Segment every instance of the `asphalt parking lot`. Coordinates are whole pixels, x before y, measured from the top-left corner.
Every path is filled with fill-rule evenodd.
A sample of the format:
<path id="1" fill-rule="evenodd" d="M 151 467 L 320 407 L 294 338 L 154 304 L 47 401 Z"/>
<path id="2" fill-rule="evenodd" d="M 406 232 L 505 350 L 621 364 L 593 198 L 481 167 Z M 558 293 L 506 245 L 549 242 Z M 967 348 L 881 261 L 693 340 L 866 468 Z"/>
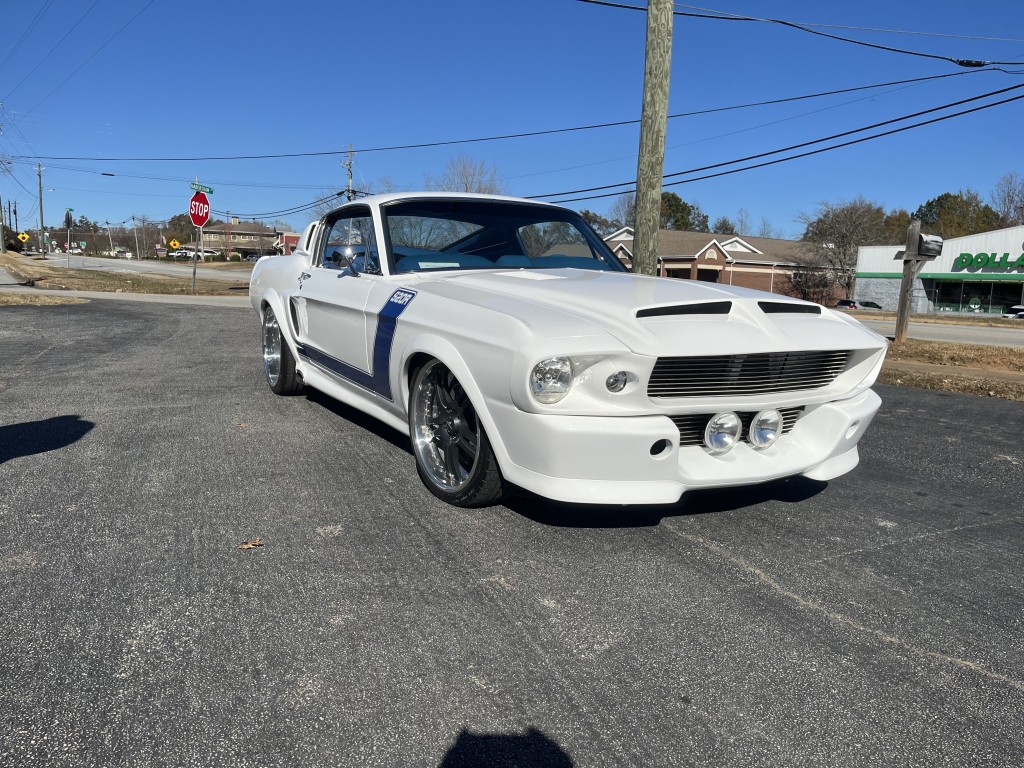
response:
<path id="1" fill-rule="evenodd" d="M 471 511 L 446 507 L 421 487 L 404 437 L 322 396 L 276 398 L 262 382 L 256 314 L 242 309 L 96 300 L 84 305 L 0 308 L 0 714 L 0 766 L 1014 766 L 1024 761 L 1024 404 L 880 385 L 884 407 L 863 443 L 860 468 L 826 485 L 793 479 L 752 490 L 700 492 L 669 508 L 578 508 L 520 496 L 504 507 Z M 237 544 L 257 537 L 264 546 L 240 551 Z"/>

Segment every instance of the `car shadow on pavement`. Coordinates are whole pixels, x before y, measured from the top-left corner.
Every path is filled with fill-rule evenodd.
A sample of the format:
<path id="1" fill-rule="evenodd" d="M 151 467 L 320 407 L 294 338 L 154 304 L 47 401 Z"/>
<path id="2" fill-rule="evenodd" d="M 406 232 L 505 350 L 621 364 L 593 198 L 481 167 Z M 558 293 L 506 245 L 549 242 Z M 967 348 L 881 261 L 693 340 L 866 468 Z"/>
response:
<path id="1" fill-rule="evenodd" d="M 367 431 L 399 448 L 410 455 L 412 454 L 409 438 L 381 421 L 316 390 L 308 388 L 304 391 L 306 398 L 328 410 L 335 415 Z"/>
<path id="2" fill-rule="evenodd" d="M 94 422 L 83 420 L 79 415 L 67 415 L 40 420 L 0 426 L 0 464 L 15 458 L 43 453 L 65 447 L 79 440 L 95 426 Z"/>
<path id="3" fill-rule="evenodd" d="M 827 488 L 828 483 L 797 476 L 757 485 L 687 492 L 676 504 L 658 505 L 599 505 L 575 504 L 553 501 L 519 490 L 504 503 L 511 510 L 541 524 L 556 527 L 591 528 L 616 528 L 656 526 L 665 518 L 728 512 L 771 502 L 800 503 L 817 495 Z"/>
<path id="4" fill-rule="evenodd" d="M 536 728 L 528 728 L 525 734 L 513 733 L 473 733 L 463 729 L 439 765 L 439 768 L 478 768 L 484 766 L 491 768 L 511 768 L 518 766 L 533 768 L 572 768 L 574 764 L 568 754 L 556 743 Z"/>

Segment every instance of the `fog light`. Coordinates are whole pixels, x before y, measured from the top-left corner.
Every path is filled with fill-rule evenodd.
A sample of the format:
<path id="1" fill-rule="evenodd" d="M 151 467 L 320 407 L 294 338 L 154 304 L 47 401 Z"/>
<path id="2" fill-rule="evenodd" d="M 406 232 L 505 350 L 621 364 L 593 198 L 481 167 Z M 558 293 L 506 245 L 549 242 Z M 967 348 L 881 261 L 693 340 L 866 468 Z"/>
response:
<path id="1" fill-rule="evenodd" d="M 757 413 L 751 423 L 748 438 L 751 444 L 757 448 L 765 448 L 773 444 L 781 433 L 783 422 L 781 413 L 773 408 Z"/>
<path id="2" fill-rule="evenodd" d="M 717 414 L 711 418 L 706 427 L 704 438 L 705 446 L 713 453 L 723 453 L 729 451 L 739 439 L 742 428 L 742 423 L 739 417 L 734 412 L 725 412 Z"/>
<path id="3" fill-rule="evenodd" d="M 569 358 L 560 356 L 543 360 L 536 365 L 531 373 L 530 380 L 530 386 L 532 394 L 537 401 L 544 404 L 551 404 L 556 403 L 563 399 L 569 391 L 573 382 L 573 366 Z"/>
<path id="4" fill-rule="evenodd" d="M 606 388 L 611 392 L 616 393 L 622 391 L 625 387 L 629 378 L 627 372 L 623 371 L 619 371 L 609 376 L 606 380 Z"/>

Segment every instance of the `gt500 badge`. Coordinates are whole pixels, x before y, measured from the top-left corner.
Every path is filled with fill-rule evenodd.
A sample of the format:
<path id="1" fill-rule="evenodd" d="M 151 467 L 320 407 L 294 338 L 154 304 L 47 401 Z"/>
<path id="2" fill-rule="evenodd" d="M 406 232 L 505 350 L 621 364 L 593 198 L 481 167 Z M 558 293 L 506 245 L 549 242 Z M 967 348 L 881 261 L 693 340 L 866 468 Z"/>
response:
<path id="1" fill-rule="evenodd" d="M 388 302 L 399 305 L 406 305 L 414 298 L 415 292 L 404 290 L 398 290 L 393 293 Z"/>

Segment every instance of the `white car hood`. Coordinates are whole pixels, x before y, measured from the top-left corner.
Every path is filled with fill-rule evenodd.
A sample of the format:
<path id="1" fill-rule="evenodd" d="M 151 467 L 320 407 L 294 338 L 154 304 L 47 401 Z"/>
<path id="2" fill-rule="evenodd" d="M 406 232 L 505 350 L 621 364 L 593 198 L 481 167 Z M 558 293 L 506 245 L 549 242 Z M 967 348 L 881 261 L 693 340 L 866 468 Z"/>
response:
<path id="1" fill-rule="evenodd" d="M 606 332 L 637 353 L 651 355 L 695 355 L 796 350 L 866 349 L 883 347 L 886 341 L 854 320 L 816 305 L 780 295 L 703 282 L 571 269 L 550 270 L 514 270 L 423 275 L 416 288 L 467 303 L 496 308 L 509 305 L 507 301 L 495 302 L 488 298 L 512 299 L 518 316 L 525 319 L 531 315 L 529 305 L 572 316 Z M 681 313 L 637 318 L 637 310 L 679 306 Z M 566 323 L 566 328 L 543 327 L 543 333 L 551 337 L 570 332 L 578 323 Z M 700 311 L 702 304 L 709 312 L 722 309 L 722 302 L 731 302 L 728 314 L 711 314 Z M 765 312 L 760 302 L 789 306 L 773 307 L 787 311 Z"/>

